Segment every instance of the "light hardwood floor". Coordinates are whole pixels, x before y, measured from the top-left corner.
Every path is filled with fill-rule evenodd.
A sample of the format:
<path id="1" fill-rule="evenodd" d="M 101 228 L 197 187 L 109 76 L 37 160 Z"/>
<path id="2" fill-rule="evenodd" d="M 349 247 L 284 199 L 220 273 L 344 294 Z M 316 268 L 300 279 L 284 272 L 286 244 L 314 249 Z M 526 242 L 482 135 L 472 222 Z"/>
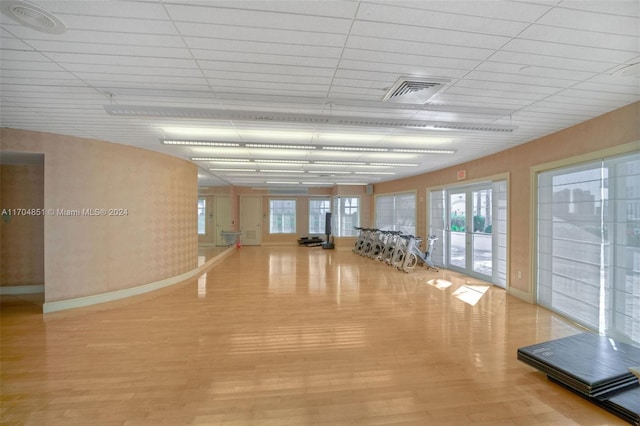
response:
<path id="1" fill-rule="evenodd" d="M 300 247 L 244 247 L 211 268 L 204 277 L 134 298 L 42 316 L 39 298 L 11 296 L 2 297 L 1 416 L 3 425 L 304 425 L 308 424 L 351 425 L 405 424 L 416 425 L 603 425 L 626 424 L 614 416 L 546 380 L 545 376 L 516 360 L 516 348 L 582 331 L 557 315 L 507 295 L 504 290 L 458 274 L 417 269 L 409 275 L 347 251 Z"/>

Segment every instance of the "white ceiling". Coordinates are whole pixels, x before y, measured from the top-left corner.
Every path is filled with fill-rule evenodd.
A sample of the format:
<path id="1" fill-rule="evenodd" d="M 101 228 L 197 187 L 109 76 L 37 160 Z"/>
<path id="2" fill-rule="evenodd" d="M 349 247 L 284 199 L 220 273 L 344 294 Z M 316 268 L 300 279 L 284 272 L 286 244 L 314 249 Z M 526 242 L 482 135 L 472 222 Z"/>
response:
<path id="1" fill-rule="evenodd" d="M 4 14 L 0 15 L 1 126 L 94 138 L 154 150 L 189 160 L 194 157 L 250 159 L 240 163 L 193 161 L 200 167 L 199 185 L 279 186 L 265 182 L 305 182 L 322 186 L 338 183 L 376 183 L 436 170 L 516 146 L 640 100 L 640 77 L 615 72 L 640 61 L 640 1 L 609 0 L 551 1 L 190 1 L 184 0 L 114 1 L 87 0 L 67 1 L 33 1 L 59 18 L 68 28 L 63 34 L 48 34 L 24 26 Z M 396 119 L 517 126 L 514 132 L 492 132 L 310 124 L 225 118 L 224 110 L 325 116 Z M 401 105 L 380 102 L 386 92 L 403 75 L 451 80 L 427 105 Z M 247 148 L 245 142 L 389 148 L 406 147 L 455 150 L 454 154 L 379 153 Z M 185 108 L 203 109 L 224 119 L 133 116 L 124 117 L 107 114 L 104 105 L 171 108 L 178 114 Z M 236 148 L 161 145 L 162 137 L 242 143 Z M 323 165 L 315 161 L 358 161 L 366 165 Z M 258 163 L 273 159 L 310 161 L 306 164 Z M 372 166 L 381 162 L 418 164 L 414 166 Z M 213 171 L 209 168 L 259 170 L 255 172 Z"/>

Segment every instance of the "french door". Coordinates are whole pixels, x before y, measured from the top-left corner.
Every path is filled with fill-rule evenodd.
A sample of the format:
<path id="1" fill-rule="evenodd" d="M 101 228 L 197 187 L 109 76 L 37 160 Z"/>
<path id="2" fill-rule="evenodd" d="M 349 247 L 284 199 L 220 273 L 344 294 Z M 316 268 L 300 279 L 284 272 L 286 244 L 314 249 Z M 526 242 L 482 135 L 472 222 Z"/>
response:
<path id="1" fill-rule="evenodd" d="M 469 187 L 450 189 L 447 193 L 448 226 L 446 230 L 448 235 L 447 242 L 447 263 L 450 268 L 463 273 L 491 281 L 493 274 L 493 264 L 492 187 L 490 182 Z"/>

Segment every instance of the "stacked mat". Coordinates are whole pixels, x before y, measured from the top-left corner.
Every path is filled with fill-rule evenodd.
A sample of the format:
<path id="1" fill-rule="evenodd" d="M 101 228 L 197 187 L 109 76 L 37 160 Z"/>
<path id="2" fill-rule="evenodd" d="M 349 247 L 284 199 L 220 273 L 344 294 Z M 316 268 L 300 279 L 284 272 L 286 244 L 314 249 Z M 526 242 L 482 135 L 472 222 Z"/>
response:
<path id="1" fill-rule="evenodd" d="M 640 349 L 597 334 L 587 332 L 563 338 L 520 348 L 517 352 L 519 360 L 547 374 L 549 379 L 567 388 L 635 425 L 640 425 L 640 390 L 638 378 L 631 373 L 629 368 L 640 365 Z"/>

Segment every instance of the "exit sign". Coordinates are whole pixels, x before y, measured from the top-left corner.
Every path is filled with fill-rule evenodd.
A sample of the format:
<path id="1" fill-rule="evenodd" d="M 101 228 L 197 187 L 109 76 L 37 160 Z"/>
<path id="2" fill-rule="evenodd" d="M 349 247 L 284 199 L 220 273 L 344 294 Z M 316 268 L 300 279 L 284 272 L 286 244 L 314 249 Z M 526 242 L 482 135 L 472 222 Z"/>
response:
<path id="1" fill-rule="evenodd" d="M 457 181 L 466 179 L 466 170 L 460 170 L 456 172 Z"/>

